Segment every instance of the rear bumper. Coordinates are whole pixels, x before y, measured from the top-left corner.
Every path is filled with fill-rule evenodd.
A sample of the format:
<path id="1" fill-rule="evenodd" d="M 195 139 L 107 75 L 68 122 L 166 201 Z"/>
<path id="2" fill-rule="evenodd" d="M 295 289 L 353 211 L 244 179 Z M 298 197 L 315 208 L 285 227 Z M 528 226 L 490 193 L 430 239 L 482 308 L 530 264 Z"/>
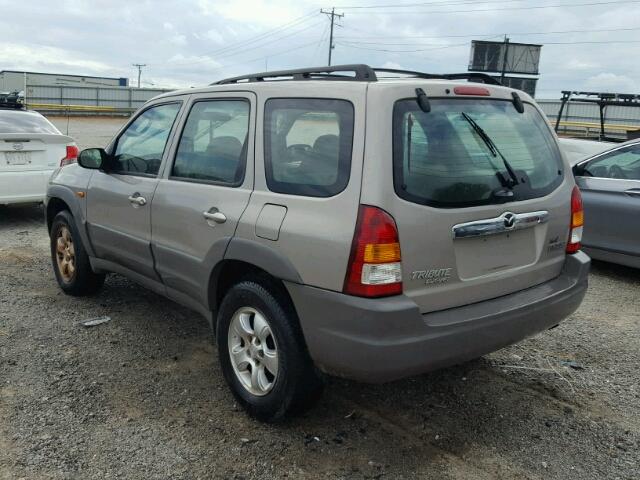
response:
<path id="1" fill-rule="evenodd" d="M 22 203 L 43 202 L 45 198 L 48 181 L 54 170 L 44 170 L 40 171 L 12 172 L 0 172 L 0 204 L 11 204 Z"/>
<path id="2" fill-rule="evenodd" d="M 554 326 L 577 309 L 586 293 L 590 259 L 585 253 L 568 256 L 560 276 L 548 282 L 505 296 L 465 306 L 422 315 L 414 302 L 404 295 L 382 299 L 365 299 L 292 283 L 286 284 L 296 307 L 310 355 L 318 367 L 327 373 L 362 381 L 378 383 L 398 379 L 466 361 L 499 349 Z"/>

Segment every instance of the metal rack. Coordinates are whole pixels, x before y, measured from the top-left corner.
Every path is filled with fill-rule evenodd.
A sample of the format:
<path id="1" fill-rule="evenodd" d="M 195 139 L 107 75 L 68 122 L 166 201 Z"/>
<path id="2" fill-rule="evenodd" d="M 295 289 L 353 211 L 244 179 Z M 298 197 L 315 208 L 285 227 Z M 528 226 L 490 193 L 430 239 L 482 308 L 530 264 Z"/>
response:
<path id="1" fill-rule="evenodd" d="M 561 103 L 555 126 L 556 133 L 560 125 L 562 115 L 566 106 L 570 102 L 591 103 L 599 105 L 600 121 L 600 129 L 599 140 L 606 140 L 605 131 L 606 106 L 640 107 L 640 95 L 630 94 L 605 93 L 597 92 L 562 91 Z"/>
<path id="2" fill-rule="evenodd" d="M 374 68 L 364 64 L 341 65 L 296 69 L 256 73 L 224 79 L 210 85 L 216 85 L 270 81 L 328 80 L 374 82 L 386 77 L 379 77 L 376 73 L 389 73 L 410 78 L 460 80 L 479 81 L 486 84 L 500 85 L 499 81 L 488 75 L 480 73 L 473 73 L 433 74 L 415 71 L 384 68 Z"/>

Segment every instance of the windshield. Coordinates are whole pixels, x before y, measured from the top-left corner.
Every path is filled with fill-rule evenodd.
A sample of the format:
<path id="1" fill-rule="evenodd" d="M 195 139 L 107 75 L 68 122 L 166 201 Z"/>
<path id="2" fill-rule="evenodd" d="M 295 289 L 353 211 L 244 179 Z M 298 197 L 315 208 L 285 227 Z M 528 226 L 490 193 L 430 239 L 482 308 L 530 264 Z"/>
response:
<path id="1" fill-rule="evenodd" d="M 5 133 L 32 133 L 55 134 L 61 134 L 48 120 L 38 113 L 10 110 L 0 111 L 0 134 Z"/>
<path id="2" fill-rule="evenodd" d="M 518 113 L 511 102 L 498 100 L 455 99 L 431 100 L 431 111 L 426 113 L 419 109 L 416 99 L 397 101 L 394 110 L 394 184 L 398 195 L 412 202 L 445 208 L 450 208 L 525 200 L 548 194 L 561 183 L 563 171 L 560 152 L 545 120 L 533 106 L 525 103 L 525 113 Z"/>

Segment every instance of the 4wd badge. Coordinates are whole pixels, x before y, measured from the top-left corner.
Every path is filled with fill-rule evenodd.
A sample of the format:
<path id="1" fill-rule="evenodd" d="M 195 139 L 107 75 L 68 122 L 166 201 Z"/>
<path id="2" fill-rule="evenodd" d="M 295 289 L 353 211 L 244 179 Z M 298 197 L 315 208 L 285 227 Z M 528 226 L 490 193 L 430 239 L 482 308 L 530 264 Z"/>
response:
<path id="1" fill-rule="evenodd" d="M 451 279 L 452 273 L 452 268 L 438 268 L 434 269 L 414 271 L 411 274 L 411 280 L 424 280 L 426 285 L 434 284 L 438 284 L 445 283 Z"/>

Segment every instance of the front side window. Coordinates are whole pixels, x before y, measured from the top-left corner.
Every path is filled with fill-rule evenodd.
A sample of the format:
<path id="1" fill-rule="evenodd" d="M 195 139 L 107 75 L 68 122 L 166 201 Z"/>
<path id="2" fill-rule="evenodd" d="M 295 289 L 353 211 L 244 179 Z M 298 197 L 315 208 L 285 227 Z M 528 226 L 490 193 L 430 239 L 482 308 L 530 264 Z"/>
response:
<path id="1" fill-rule="evenodd" d="M 246 161 L 250 106 L 248 100 L 234 99 L 232 100 L 222 100 L 202 101 L 195 103 L 190 112 L 181 137 L 171 175 L 178 178 L 209 182 L 219 182 L 238 186 L 243 181 Z"/>
<path id="2" fill-rule="evenodd" d="M 622 148 L 613 152 L 601 156 L 585 164 L 580 171 L 579 175 L 584 176 L 589 176 L 602 178 L 619 179 L 640 180 L 640 144 Z"/>
<path id="3" fill-rule="evenodd" d="M 272 99 L 267 101 L 265 107 L 265 164 L 267 184 L 271 191 L 282 193 L 319 197 L 327 197 L 335 195 L 344 189 L 348 183 L 351 162 L 353 135 L 354 111 L 351 103 L 344 100 L 320 99 Z"/>
<path id="4" fill-rule="evenodd" d="M 135 119 L 119 137 L 113 157 L 111 170 L 118 173 L 150 175 L 157 175 L 170 132 L 181 106 L 178 102 L 152 107 L 146 110 Z"/>
<path id="5" fill-rule="evenodd" d="M 430 112 L 424 113 L 413 98 L 397 101 L 394 110 L 393 135 L 394 183 L 397 194 L 402 198 L 417 203 L 443 208 L 453 208 L 523 200 L 543 196 L 554 190 L 562 181 L 563 167 L 560 152 L 543 118 L 533 106 L 526 104 L 524 113 L 518 113 L 511 102 L 495 100 L 455 99 L 432 99 Z M 489 145 L 483 138 L 483 133 L 490 138 Z"/>

